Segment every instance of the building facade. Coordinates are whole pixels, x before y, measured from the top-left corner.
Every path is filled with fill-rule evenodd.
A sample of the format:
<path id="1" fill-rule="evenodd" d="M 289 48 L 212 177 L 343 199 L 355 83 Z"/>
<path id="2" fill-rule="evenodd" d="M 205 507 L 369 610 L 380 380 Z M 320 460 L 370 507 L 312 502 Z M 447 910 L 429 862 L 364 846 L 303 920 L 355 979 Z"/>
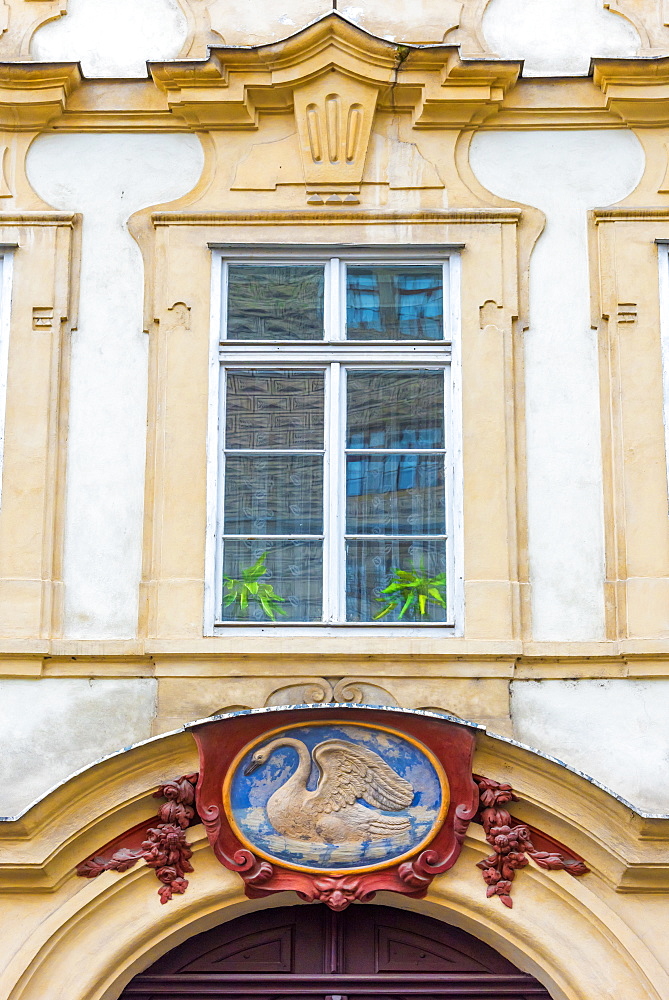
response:
<path id="1" fill-rule="evenodd" d="M 302 906 L 292 890 L 248 900 L 240 875 L 218 864 L 201 823 L 187 828 L 194 869 L 187 892 L 160 906 L 150 864 L 83 881 L 76 867 L 155 815 L 155 788 L 200 768 L 192 723 L 251 710 L 338 706 L 348 719 L 367 706 L 398 708 L 473 735 L 475 774 L 514 787 L 514 816 L 587 865 L 584 877 L 531 864 L 515 880 L 513 909 L 481 891 L 476 865 L 490 850 L 486 824 L 469 826 L 456 865 L 433 878 L 421 899 L 383 890 L 374 901 L 466 932 L 538 982 L 554 1000 L 669 997 L 669 280 L 669 13 L 661 0 L 443 0 L 343 3 L 208 0 L 7 0 L 0 7 L 0 741 L 3 770 L 0 807 L 1 995 L 9 1000 L 117 1000 L 134 977 L 195 935 L 272 906 Z"/>

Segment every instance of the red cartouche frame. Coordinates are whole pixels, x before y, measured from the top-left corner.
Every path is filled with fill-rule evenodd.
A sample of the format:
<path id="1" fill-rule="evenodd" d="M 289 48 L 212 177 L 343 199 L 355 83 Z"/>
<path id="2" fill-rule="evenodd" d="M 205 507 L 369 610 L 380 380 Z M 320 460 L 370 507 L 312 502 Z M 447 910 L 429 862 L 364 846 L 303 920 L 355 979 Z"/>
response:
<path id="1" fill-rule="evenodd" d="M 457 860 L 465 834 L 479 807 L 479 790 L 472 777 L 474 738 L 472 731 L 443 719 L 370 708 L 331 707 L 280 711 L 275 714 L 276 726 L 285 727 L 315 723 L 348 723 L 367 724 L 392 729 L 422 743 L 439 761 L 447 777 L 450 789 L 450 802 L 442 823 L 426 846 L 418 847 L 414 856 L 377 870 L 357 873 L 299 871 L 256 856 L 235 834 L 227 818 L 223 803 L 223 786 L 226 773 L 237 755 L 244 746 L 272 730 L 273 713 L 248 714 L 207 722 L 193 728 L 200 755 L 200 769 L 197 787 L 197 810 L 216 856 L 222 865 L 240 875 L 244 882 L 247 897 L 256 898 L 291 889 L 307 902 L 320 901 L 335 910 L 342 910 L 355 900 L 367 902 L 380 890 L 392 891 L 416 898 L 425 896 L 433 878 L 451 868 Z"/>

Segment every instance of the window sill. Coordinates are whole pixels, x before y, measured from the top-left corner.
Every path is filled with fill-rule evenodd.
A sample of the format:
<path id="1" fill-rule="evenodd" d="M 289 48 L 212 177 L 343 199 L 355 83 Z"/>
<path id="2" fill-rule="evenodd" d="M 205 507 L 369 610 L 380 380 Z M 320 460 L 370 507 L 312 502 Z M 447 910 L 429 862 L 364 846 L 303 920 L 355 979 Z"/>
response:
<path id="1" fill-rule="evenodd" d="M 433 636 L 455 637 L 461 634 L 454 624 L 444 623 L 357 623 L 318 623 L 304 624 L 279 622 L 257 623 L 226 622 L 214 624 L 213 636 L 265 636 L 281 630 L 281 636 L 352 636 L 372 633 L 382 636 L 415 636 L 427 633 Z"/>

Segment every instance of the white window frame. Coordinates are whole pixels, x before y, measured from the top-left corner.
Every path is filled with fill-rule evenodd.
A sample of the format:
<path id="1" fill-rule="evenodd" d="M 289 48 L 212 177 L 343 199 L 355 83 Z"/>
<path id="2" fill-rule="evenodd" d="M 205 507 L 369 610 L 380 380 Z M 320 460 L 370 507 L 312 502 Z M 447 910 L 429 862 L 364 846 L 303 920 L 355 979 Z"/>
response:
<path id="1" fill-rule="evenodd" d="M 280 627 L 282 634 L 317 634 L 368 633 L 398 635 L 441 633 L 460 636 L 463 632 L 464 602 L 462 535 L 462 465 L 460 331 L 460 257 L 452 248 L 407 246 L 403 248 L 330 246 L 306 247 L 213 245 L 208 437 L 207 444 L 207 534 L 205 556 L 204 635 L 267 634 Z M 303 623 L 266 622 L 262 623 L 222 622 L 216 618 L 222 604 L 222 533 L 217 530 L 222 521 L 224 474 L 220 467 L 226 369 L 258 367 L 326 369 L 326 462 L 324 492 L 335 500 L 324 504 L 324 574 L 336 596 L 324 595 L 324 616 L 343 615 L 345 608 L 337 607 L 344 590 L 341 575 L 345 570 L 342 540 L 333 546 L 329 541 L 343 534 L 345 489 L 328 490 L 326 484 L 333 476 L 343 480 L 343 423 L 346 408 L 336 383 L 349 368 L 439 368 L 451 373 L 444 380 L 446 479 L 447 605 L 449 621 L 437 623 L 369 622 L 330 621 Z M 227 293 L 226 276 L 228 264 L 258 264 L 325 264 L 324 340 L 304 342 L 270 341 L 226 341 L 225 336 Z M 444 267 L 444 341 L 349 341 L 345 340 L 346 293 L 345 268 L 348 263 L 439 265 Z M 339 448 L 332 448 L 333 421 L 338 418 Z"/>
<path id="2" fill-rule="evenodd" d="M 0 282 L 0 507 L 2 503 L 3 492 L 4 453 L 6 418 L 6 407 L 8 372 L 10 329 L 11 301 L 13 265 L 13 253 L 11 249 L 0 246 L 0 267 L 1 271 Z"/>

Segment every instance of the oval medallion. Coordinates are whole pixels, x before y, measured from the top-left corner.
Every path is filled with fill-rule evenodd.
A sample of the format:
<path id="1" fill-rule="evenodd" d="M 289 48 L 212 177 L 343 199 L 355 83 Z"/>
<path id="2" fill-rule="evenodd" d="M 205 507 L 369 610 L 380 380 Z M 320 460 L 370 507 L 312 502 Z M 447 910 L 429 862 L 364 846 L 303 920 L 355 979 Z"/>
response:
<path id="1" fill-rule="evenodd" d="M 327 722 L 287 727 L 269 733 L 247 745 L 234 760 L 224 782 L 224 801 L 229 820 L 239 840 L 259 855 L 289 867 L 313 871 L 347 872 L 376 869 L 400 861 L 426 846 L 443 821 L 449 802 L 448 781 L 438 761 L 425 746 L 394 730 L 364 724 Z"/>

